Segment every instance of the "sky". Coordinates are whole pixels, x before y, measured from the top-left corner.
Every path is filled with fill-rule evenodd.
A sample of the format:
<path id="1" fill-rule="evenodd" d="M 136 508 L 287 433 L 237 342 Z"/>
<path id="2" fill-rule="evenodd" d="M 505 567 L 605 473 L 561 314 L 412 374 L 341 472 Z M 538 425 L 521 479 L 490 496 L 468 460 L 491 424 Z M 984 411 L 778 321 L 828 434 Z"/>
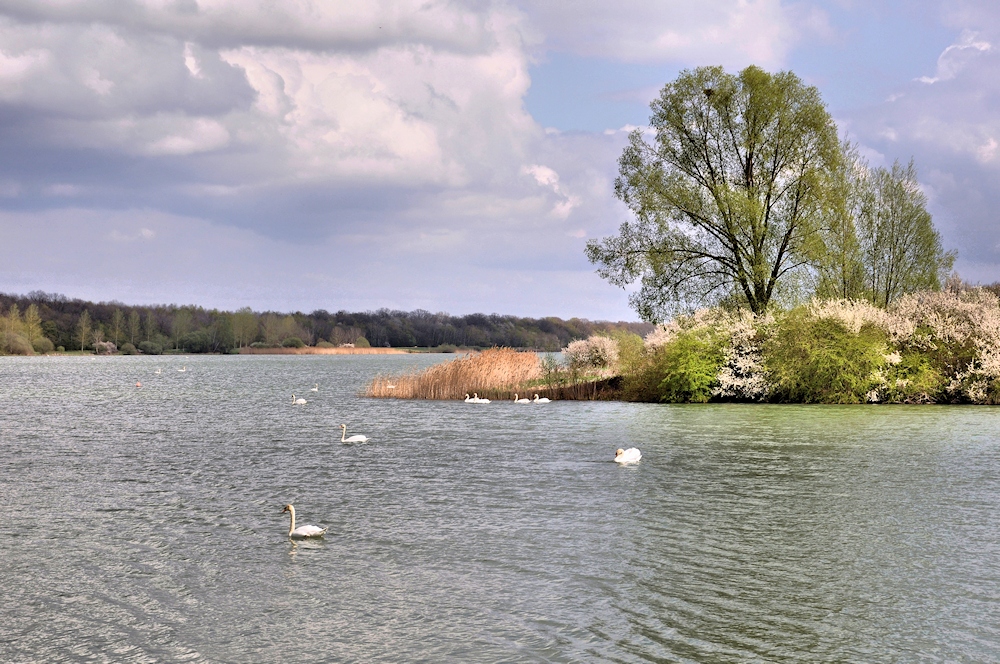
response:
<path id="1" fill-rule="evenodd" d="M 0 0 L 0 293 L 47 291 L 90 300 L 285 311 L 394 309 L 636 321 L 625 291 L 601 280 L 583 255 L 586 241 L 614 234 L 630 213 L 612 194 L 617 165 L 628 131 L 648 123 L 650 100 L 683 69 L 720 64 L 733 72 L 753 63 L 771 71 L 790 70 L 818 89 L 840 129 L 875 166 L 914 160 L 945 248 L 958 250 L 957 272 L 969 282 L 1000 282 L 1000 3 L 984 0 L 685 0 L 331 1 L 293 0 Z"/>

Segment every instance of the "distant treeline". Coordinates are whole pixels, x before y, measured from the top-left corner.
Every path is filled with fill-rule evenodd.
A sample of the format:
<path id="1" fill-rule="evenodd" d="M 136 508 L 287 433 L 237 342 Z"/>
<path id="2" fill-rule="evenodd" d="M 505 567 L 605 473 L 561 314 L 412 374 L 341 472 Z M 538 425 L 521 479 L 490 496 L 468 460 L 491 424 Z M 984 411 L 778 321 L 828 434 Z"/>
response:
<path id="1" fill-rule="evenodd" d="M 586 338 L 596 333 L 626 330 L 644 335 L 654 328 L 647 323 L 597 322 L 574 318 L 569 320 L 552 317 L 538 319 L 492 314 L 451 315 L 420 310 L 409 312 L 386 310 L 360 312 L 316 310 L 310 313 L 255 312 L 248 308 L 232 312 L 177 305 L 132 306 L 117 302 L 92 302 L 34 290 L 25 296 L 0 293 L 0 352 L 20 353 L 31 347 L 41 353 L 51 345 L 69 350 L 110 349 L 109 343 L 126 352 L 156 353 L 174 349 L 192 353 L 207 352 L 225 353 L 247 346 L 355 345 L 362 346 L 444 348 L 500 346 L 551 351 L 558 351 L 574 340 Z"/>

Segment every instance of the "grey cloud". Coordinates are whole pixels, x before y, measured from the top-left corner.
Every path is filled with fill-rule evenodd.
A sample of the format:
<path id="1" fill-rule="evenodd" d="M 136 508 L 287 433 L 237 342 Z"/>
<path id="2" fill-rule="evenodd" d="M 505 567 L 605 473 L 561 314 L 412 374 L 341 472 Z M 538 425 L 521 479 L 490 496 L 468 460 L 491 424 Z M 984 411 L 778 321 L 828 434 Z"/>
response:
<path id="1" fill-rule="evenodd" d="M 490 50 L 494 45 L 489 10 L 496 5 L 486 2 L 463 5 L 441 0 L 400 1 L 386 0 L 277 3 L 256 1 L 201 6 L 193 0 L 162 3 L 137 0 L 96 0 L 68 3 L 39 0 L 1 0 L 0 12 L 26 23 L 85 25 L 95 23 L 122 27 L 137 33 L 168 34 L 181 41 L 195 41 L 214 48 L 230 48 L 247 45 L 327 51 L 361 52 L 399 44 L 426 44 L 434 48 L 462 53 L 475 53 Z"/>

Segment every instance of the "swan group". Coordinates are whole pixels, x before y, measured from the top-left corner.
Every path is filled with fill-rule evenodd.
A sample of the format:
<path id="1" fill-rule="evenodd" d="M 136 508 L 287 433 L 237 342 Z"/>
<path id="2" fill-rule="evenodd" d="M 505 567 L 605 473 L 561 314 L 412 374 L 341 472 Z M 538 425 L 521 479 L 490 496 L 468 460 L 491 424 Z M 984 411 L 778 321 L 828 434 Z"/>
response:
<path id="1" fill-rule="evenodd" d="M 621 464 L 630 464 L 639 462 L 641 458 L 641 453 L 639 449 L 632 447 L 634 448 L 622 449 L 620 448 L 616 450 L 614 461 Z"/>
<path id="2" fill-rule="evenodd" d="M 287 504 L 282 511 L 282 514 L 286 512 L 290 513 L 290 521 L 289 538 L 299 539 L 315 537 L 323 537 L 329 528 L 322 528 L 312 525 L 304 525 L 296 528 L 295 523 L 295 509 L 292 504 Z"/>
<path id="3" fill-rule="evenodd" d="M 531 403 L 531 399 L 530 401 L 527 397 L 518 399 L 518 395 L 516 392 L 514 395 L 514 403 L 523 404 L 527 404 Z"/>
<path id="4" fill-rule="evenodd" d="M 369 441 L 370 439 L 362 434 L 354 435 L 350 437 L 346 437 L 346 424 L 341 424 L 340 426 L 342 429 L 342 437 L 341 442 L 346 443 L 364 443 Z"/>
<path id="5" fill-rule="evenodd" d="M 296 397 L 293 392 L 292 397 L 292 405 L 304 405 L 308 402 L 305 399 L 301 398 L 296 398 Z"/>
<path id="6" fill-rule="evenodd" d="M 467 393 L 465 396 L 465 403 L 478 403 L 487 404 L 492 402 L 488 399 L 478 397 L 478 393 L 474 393 L 471 398 Z"/>

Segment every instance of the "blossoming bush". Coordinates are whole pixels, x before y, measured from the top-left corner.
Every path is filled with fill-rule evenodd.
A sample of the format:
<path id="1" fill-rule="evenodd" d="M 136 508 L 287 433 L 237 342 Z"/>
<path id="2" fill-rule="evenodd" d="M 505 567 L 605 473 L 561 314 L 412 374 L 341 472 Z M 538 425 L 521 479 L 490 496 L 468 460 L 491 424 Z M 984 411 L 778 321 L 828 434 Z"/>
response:
<path id="1" fill-rule="evenodd" d="M 861 300 L 817 300 L 775 316 L 705 309 L 658 326 L 648 335 L 623 384 L 625 398 L 650 401 L 695 401 L 716 400 L 836 403 L 967 403 L 1000 404 L 1000 299 L 984 288 L 906 294 L 886 311 Z"/>
<path id="2" fill-rule="evenodd" d="M 616 369 L 618 362 L 618 343 L 610 337 L 594 335 L 584 340 L 573 341 L 562 351 L 571 367 L 579 369 Z"/>

